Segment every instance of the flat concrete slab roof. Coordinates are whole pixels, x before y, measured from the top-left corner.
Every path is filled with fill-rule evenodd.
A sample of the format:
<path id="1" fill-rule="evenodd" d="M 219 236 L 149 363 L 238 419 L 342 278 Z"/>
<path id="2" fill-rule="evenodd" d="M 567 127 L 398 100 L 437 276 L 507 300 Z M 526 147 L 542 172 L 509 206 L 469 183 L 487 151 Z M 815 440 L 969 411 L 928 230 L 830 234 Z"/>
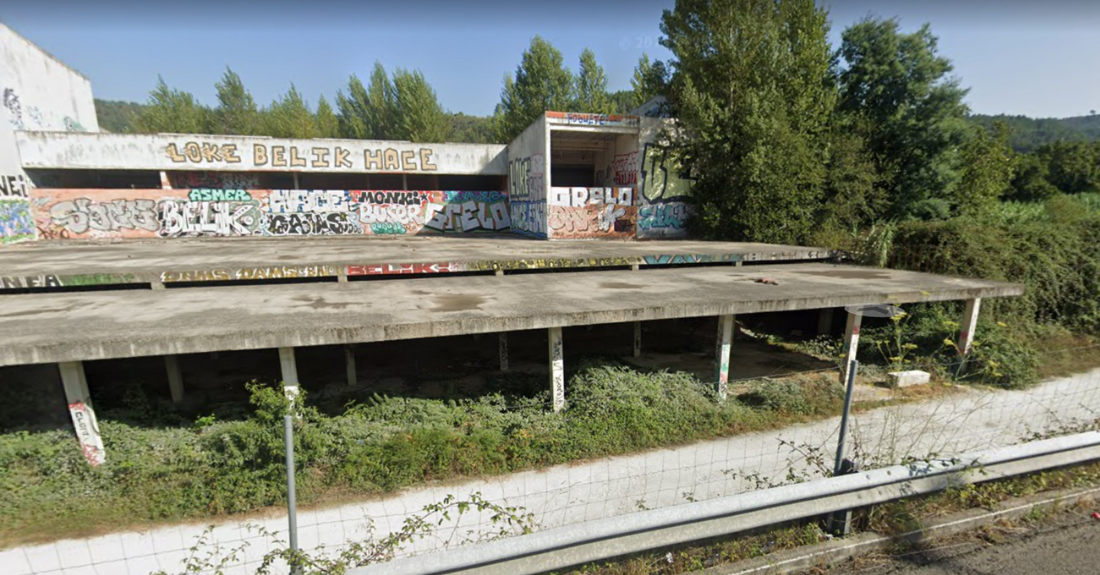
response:
<path id="1" fill-rule="evenodd" d="M 301 239 L 259 238 L 219 238 L 100 242 L 38 242 L 7 246 L 0 251 L 0 290 L 12 288 L 244 280 L 401 274 L 429 274 L 524 269 L 662 265 L 749 261 L 823 260 L 833 256 L 828 249 L 752 243 L 691 241 L 650 241 L 534 240 L 515 237 L 411 237 L 393 238 L 329 237 Z"/>
<path id="2" fill-rule="evenodd" d="M 647 320 L 827 308 L 864 303 L 904 303 L 1021 295 L 1021 285 L 884 269 L 817 263 L 799 263 L 786 265 L 710 267 L 498 276 L 416 278 L 402 281 L 212 287 L 149 291 L 113 291 L 11 295 L 0 298 L 0 366 L 9 365 L 203 352 L 354 343 Z M 764 277 L 779 284 L 757 282 Z"/>

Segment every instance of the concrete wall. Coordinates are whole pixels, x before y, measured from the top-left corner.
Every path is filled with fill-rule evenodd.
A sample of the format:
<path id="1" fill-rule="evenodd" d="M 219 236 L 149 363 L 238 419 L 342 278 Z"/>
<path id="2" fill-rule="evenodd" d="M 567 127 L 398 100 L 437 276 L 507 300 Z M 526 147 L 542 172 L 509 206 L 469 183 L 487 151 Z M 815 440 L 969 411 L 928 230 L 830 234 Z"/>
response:
<path id="1" fill-rule="evenodd" d="M 672 120 L 644 117 L 640 119 L 640 130 L 638 138 L 638 149 L 636 159 L 639 163 L 631 166 L 637 170 L 638 194 L 638 238 L 681 238 L 687 236 L 687 223 L 691 215 L 691 209 L 685 200 L 690 191 L 692 180 L 673 155 L 660 145 L 661 131 L 672 126 Z"/>
<path id="2" fill-rule="evenodd" d="M 279 139 L 266 137 L 168 134 L 145 135 L 97 134 L 71 134 L 30 132 L 18 134 L 17 139 L 23 166 L 27 168 L 166 170 L 221 170 L 246 171 L 441 174 L 464 175 L 507 175 L 507 159 L 505 146 L 497 145 L 438 143 L 419 144 L 390 141 L 318 139 Z"/>
<path id="3" fill-rule="evenodd" d="M 58 189 L 34 188 L 30 193 L 34 221 L 42 240 L 101 238 L 164 238 L 210 236 L 404 235 L 485 232 L 507 232 L 510 228 L 507 196 L 504 192 L 319 190 L 169 189 Z"/>
<path id="4" fill-rule="evenodd" d="M 0 139 L 0 244 L 34 239 L 35 233 L 27 200 L 27 190 L 31 185 L 22 169 L 15 139 L 16 130 L 98 131 L 98 126 L 90 82 L 85 78 L 7 27 L 0 22 Z"/>
<path id="5" fill-rule="evenodd" d="M 547 238 L 547 208 L 546 203 L 549 180 L 549 133 L 545 115 L 534 122 L 508 146 L 510 212 L 513 231 L 519 234 L 539 238 Z"/>

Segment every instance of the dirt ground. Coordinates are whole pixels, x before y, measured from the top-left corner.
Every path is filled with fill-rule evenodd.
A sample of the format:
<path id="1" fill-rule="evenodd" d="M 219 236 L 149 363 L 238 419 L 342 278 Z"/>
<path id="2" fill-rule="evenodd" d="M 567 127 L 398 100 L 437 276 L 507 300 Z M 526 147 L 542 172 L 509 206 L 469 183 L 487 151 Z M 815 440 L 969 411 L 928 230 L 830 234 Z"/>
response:
<path id="1" fill-rule="evenodd" d="M 1100 572 L 1100 521 L 1089 516 L 1094 509 L 1075 507 L 1058 511 L 1037 520 L 995 525 L 975 532 L 931 542 L 925 548 L 886 554 L 872 554 L 827 570 L 811 570 L 802 575 L 861 574 L 866 575 L 1093 575 Z"/>

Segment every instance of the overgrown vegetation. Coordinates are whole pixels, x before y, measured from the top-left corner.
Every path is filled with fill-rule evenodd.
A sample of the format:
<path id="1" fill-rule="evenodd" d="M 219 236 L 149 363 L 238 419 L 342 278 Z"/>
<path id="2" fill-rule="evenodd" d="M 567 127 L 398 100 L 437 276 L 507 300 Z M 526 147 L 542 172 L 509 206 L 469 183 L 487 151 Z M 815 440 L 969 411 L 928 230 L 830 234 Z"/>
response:
<path id="1" fill-rule="evenodd" d="M 424 482 L 503 473 L 788 424 L 838 413 L 842 396 L 834 375 L 824 374 L 773 393 L 770 386 L 755 388 L 744 400 L 716 401 L 711 387 L 683 373 L 642 373 L 616 366 L 594 365 L 582 369 L 568 382 L 568 408 L 557 414 L 546 409 L 546 393 L 530 399 L 497 395 L 455 401 L 379 397 L 326 416 L 309 402 L 302 410 L 295 438 L 299 500 L 304 504 L 379 494 Z M 252 411 L 244 420 L 224 421 L 204 416 L 188 426 L 164 427 L 167 416 L 155 409 L 128 411 L 129 422 L 104 412 L 100 425 L 109 459 L 99 468 L 88 467 L 69 431 L 17 432 L 0 435 L 0 540 L 10 543 L 46 536 L 79 535 L 101 528 L 244 512 L 281 503 L 286 495 L 282 419 L 289 403 L 279 388 L 251 384 Z"/>

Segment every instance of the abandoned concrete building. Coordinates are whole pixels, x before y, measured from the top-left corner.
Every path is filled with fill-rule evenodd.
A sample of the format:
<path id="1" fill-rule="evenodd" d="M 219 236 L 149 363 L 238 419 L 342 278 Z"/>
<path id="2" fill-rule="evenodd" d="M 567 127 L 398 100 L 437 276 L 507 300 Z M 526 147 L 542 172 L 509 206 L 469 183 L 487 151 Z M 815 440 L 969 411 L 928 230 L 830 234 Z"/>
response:
<path id="1" fill-rule="evenodd" d="M 212 354 L 248 351 L 272 367 L 291 395 L 299 386 L 299 358 L 320 349 L 340 352 L 338 363 L 350 386 L 364 385 L 373 366 L 359 345 L 464 335 L 491 349 L 499 371 L 510 370 L 509 334 L 538 332 L 552 410 L 566 406 L 563 328 L 621 325 L 628 356 L 643 354 L 643 322 L 710 320 L 714 382 L 723 396 L 729 377 L 735 315 L 813 311 L 823 332 L 845 323 L 834 309 L 857 304 L 966 300 L 960 347 L 965 351 L 973 337 L 981 298 L 1019 295 L 1020 285 L 836 264 L 824 248 L 693 241 L 688 236 L 690 177 L 655 141 L 666 118 L 548 111 L 508 145 L 314 139 L 302 140 L 191 134 L 112 134 L 99 131 L 89 81 L 0 24 L 0 89 L 4 97 L 0 134 L 0 389 L 34 377 L 34 385 L 57 387 L 88 461 L 96 465 L 106 459 L 91 400 L 105 382 L 88 375 L 84 363 L 125 362 L 157 368 L 147 385 L 158 386 L 177 404 L 188 400 L 190 378 Z M 849 357 L 856 352 L 861 316 L 849 313 L 844 327 Z"/>

